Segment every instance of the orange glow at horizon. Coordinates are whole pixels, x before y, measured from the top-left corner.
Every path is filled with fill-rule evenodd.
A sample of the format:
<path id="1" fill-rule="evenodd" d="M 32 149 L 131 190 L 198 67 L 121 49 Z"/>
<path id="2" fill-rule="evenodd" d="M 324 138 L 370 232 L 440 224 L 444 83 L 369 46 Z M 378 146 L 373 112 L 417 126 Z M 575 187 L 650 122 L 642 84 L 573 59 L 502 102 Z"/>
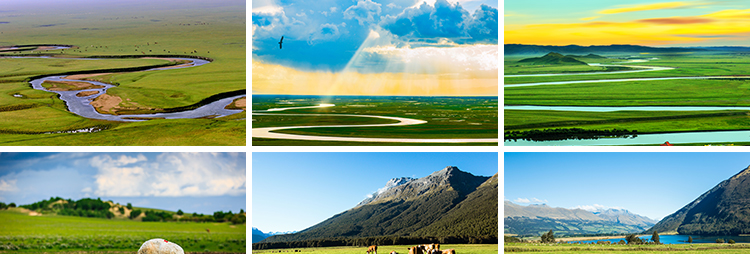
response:
<path id="1" fill-rule="evenodd" d="M 330 72 L 307 72 L 284 66 L 264 63 L 252 60 L 252 94 L 321 95 L 385 95 L 408 96 L 498 96 L 498 76 L 487 75 L 475 73 L 443 74 L 376 73 L 366 74 L 351 72 L 334 73 Z"/>
<path id="2" fill-rule="evenodd" d="M 642 45 L 658 45 L 688 43 L 695 43 L 719 39 L 728 40 L 743 38 L 750 32 L 750 26 L 747 21 L 750 16 L 750 9 L 743 10 L 725 10 L 699 16 L 687 17 L 676 17 L 641 19 L 622 22 L 590 22 L 558 24 L 505 25 L 504 44 L 567 45 L 571 44 L 584 45 L 633 44 Z"/>

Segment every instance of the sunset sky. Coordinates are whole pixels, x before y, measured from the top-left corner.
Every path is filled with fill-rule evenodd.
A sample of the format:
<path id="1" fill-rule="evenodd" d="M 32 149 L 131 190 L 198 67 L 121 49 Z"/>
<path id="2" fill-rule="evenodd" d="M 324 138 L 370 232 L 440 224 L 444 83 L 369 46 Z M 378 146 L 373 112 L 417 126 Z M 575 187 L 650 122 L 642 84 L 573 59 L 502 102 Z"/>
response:
<path id="1" fill-rule="evenodd" d="M 298 1 L 258 0 L 252 2 L 252 94 L 364 95 L 456 95 L 463 96 L 486 95 L 498 95 L 498 37 L 499 19 L 498 2 L 494 0 L 344 0 Z M 284 35 L 282 50 L 277 44 Z"/>
<path id="2" fill-rule="evenodd" d="M 625 1 L 621 0 L 611 1 L 598 1 L 576 0 L 567 1 L 547 0 L 536 0 L 532 1 L 505 1 L 504 10 L 504 44 L 568 45 L 572 44 L 587 45 L 630 44 L 653 46 L 750 46 L 750 2 L 744 1 Z"/>

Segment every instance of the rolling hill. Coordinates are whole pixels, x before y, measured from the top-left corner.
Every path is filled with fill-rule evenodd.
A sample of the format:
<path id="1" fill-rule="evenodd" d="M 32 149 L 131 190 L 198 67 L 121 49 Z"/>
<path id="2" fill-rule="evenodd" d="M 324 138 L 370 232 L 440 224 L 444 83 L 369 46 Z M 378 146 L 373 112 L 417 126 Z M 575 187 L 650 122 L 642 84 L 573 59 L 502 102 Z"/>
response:
<path id="1" fill-rule="evenodd" d="M 395 178 L 388 182 L 385 187 L 379 190 L 353 208 L 333 216 L 311 227 L 294 234 L 270 236 L 260 243 L 303 241 L 319 239 L 376 237 L 387 236 L 414 237 L 488 237 L 497 238 L 497 208 L 498 174 L 491 177 L 477 176 L 460 170 L 456 167 L 450 166 L 422 178 Z"/>
<path id="2" fill-rule="evenodd" d="M 530 64 L 535 65 L 589 65 L 586 63 L 581 61 L 574 58 L 570 56 L 565 56 L 561 54 L 553 52 L 551 52 L 541 57 L 529 58 L 523 59 L 518 61 L 518 63 Z"/>
<path id="3" fill-rule="evenodd" d="M 703 235 L 734 235 L 750 233 L 750 167 L 748 167 L 728 179 L 723 181 L 674 213 L 664 218 L 647 232 L 672 232 L 676 231 L 680 234 Z"/>
<path id="4" fill-rule="evenodd" d="M 710 48 L 703 48 L 695 47 L 691 48 L 675 47 L 653 47 L 634 45 L 599 45 L 585 46 L 573 45 L 561 46 L 539 45 L 517 44 L 504 44 L 504 55 L 540 55 L 552 52 L 557 52 L 561 54 L 587 54 L 592 53 L 596 54 L 605 53 L 626 53 L 630 54 L 645 53 L 672 53 L 685 52 L 706 51 Z"/>

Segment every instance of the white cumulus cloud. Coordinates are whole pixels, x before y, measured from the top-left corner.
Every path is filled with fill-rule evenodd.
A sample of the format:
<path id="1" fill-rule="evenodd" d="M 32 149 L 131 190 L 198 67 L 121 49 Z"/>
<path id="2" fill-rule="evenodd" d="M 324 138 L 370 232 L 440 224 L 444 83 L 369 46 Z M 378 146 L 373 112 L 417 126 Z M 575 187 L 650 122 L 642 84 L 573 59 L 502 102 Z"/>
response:
<path id="1" fill-rule="evenodd" d="M 106 155 L 96 156 L 90 159 L 90 165 L 98 171 L 95 177 L 95 187 L 94 193 L 99 196 L 158 196 L 163 197 L 241 195 L 246 192 L 246 177 L 244 161 L 234 159 L 232 155 L 208 153 L 166 153 L 157 156 L 152 162 L 142 155 L 134 156 L 123 155 L 116 158 Z"/>
<path id="2" fill-rule="evenodd" d="M 0 191 L 7 192 L 17 191 L 18 189 L 16 185 L 17 181 L 16 179 L 10 179 L 6 180 L 4 179 L 0 179 Z"/>

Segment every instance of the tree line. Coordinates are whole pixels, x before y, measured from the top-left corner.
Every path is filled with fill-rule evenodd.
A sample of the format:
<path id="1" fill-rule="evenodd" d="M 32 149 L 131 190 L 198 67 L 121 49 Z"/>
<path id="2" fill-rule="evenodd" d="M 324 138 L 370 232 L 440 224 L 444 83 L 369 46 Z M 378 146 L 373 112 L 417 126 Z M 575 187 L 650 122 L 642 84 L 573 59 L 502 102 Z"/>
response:
<path id="1" fill-rule="evenodd" d="M 96 199 L 84 198 L 76 201 L 59 197 L 52 197 L 48 200 L 44 200 L 30 204 L 20 206 L 27 209 L 44 213 L 54 213 L 65 216 L 94 217 L 111 219 L 115 217 L 114 213 L 109 210 L 114 206 L 108 202 L 102 201 L 100 197 Z M 147 222 L 163 221 L 198 222 L 229 222 L 233 224 L 242 224 L 246 223 L 246 216 L 244 210 L 240 209 L 239 213 L 218 211 L 211 215 L 205 215 L 196 213 L 190 214 L 185 214 L 180 208 L 176 213 L 164 211 L 134 209 L 131 203 L 127 203 L 125 207 L 118 205 L 115 206 L 120 214 L 126 215 L 126 207 L 130 212 L 128 218 L 135 219 L 144 214 L 140 221 Z M 0 210 L 9 206 L 0 202 Z M 15 207 L 15 203 L 11 203 L 9 207 Z"/>
<path id="2" fill-rule="evenodd" d="M 252 250 L 291 248 L 321 247 L 340 246 L 360 246 L 383 245 L 406 245 L 432 243 L 451 244 L 497 244 L 499 239 L 497 236 L 471 237 L 460 237 L 456 236 L 436 237 L 397 236 L 379 236 L 375 237 L 346 238 L 342 237 L 285 242 L 255 243 L 252 244 Z"/>
<path id="3" fill-rule="evenodd" d="M 626 129 L 596 130 L 589 130 L 578 128 L 560 128 L 556 129 L 533 130 L 521 131 L 508 131 L 504 132 L 504 139 L 516 141 L 518 140 L 535 141 L 549 141 L 575 139 L 579 140 L 588 139 L 611 138 L 633 138 L 637 137 L 637 130 L 630 131 Z"/>

